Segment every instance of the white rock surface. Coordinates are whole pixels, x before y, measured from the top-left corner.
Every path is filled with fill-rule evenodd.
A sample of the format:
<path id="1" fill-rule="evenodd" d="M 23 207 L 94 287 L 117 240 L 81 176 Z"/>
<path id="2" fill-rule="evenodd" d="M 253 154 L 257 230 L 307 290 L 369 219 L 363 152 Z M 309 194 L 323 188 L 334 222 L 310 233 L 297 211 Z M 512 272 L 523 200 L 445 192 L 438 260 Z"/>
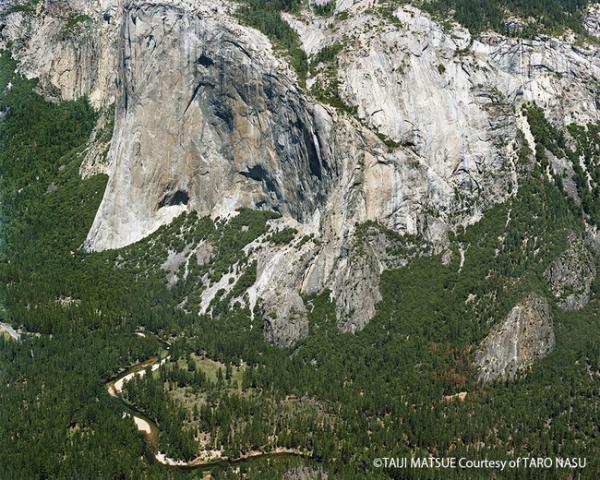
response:
<path id="1" fill-rule="evenodd" d="M 584 20 L 584 25 L 588 33 L 593 36 L 598 37 L 600 36 L 600 4 L 597 3 L 593 3 L 588 6 L 588 11 Z"/>
<path id="2" fill-rule="evenodd" d="M 101 206 L 86 242 L 86 249 L 97 250 L 122 247 L 142 238 L 190 207 L 202 214 L 223 215 L 243 206 L 275 208 L 300 220 L 308 219 L 325 197 L 330 169 L 321 155 L 309 105 L 295 85 L 294 77 L 286 64 L 275 57 L 266 38 L 256 31 L 241 27 L 227 15 L 217 12 L 206 14 L 168 5 L 143 3 L 128 6 L 123 17 L 121 67 L 119 71 L 115 130 L 109 158 L 110 180 Z M 183 200 L 170 202 L 179 196 Z"/>

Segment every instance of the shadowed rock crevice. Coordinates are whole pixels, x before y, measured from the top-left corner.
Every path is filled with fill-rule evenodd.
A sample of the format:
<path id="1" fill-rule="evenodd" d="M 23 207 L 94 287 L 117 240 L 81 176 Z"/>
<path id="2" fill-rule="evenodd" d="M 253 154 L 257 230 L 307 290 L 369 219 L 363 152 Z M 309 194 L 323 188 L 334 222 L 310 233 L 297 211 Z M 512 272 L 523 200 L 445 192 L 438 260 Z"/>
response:
<path id="1" fill-rule="evenodd" d="M 214 60 L 208 56 L 203 53 L 198 59 L 196 62 L 197 63 L 202 66 L 207 67 L 214 65 Z"/>
<path id="2" fill-rule="evenodd" d="M 240 172 L 241 175 L 247 178 L 260 182 L 264 183 L 268 191 L 272 192 L 277 193 L 277 188 L 276 181 L 272 178 L 269 175 L 265 168 L 261 165 L 255 165 L 250 168 L 246 171 Z"/>
<path id="3" fill-rule="evenodd" d="M 221 97 L 215 98 L 213 102 L 211 103 L 212 111 L 216 119 L 220 120 L 220 123 L 225 126 L 228 131 L 233 131 L 234 127 L 234 116 L 232 110 L 227 103 L 227 98 L 223 96 Z"/>
<path id="4" fill-rule="evenodd" d="M 320 179 L 322 178 L 322 169 L 321 160 L 318 149 L 318 145 L 315 145 L 316 139 L 312 132 L 305 126 L 307 125 L 302 125 L 301 128 L 303 135 L 304 144 L 306 148 L 306 156 L 307 156 L 311 174 L 315 176 Z"/>
<path id="5" fill-rule="evenodd" d="M 187 205 L 189 201 L 189 195 L 186 191 L 180 190 L 175 191 L 177 192 L 170 193 L 164 196 L 162 200 L 159 203 L 158 208 L 162 208 L 168 206 Z"/>

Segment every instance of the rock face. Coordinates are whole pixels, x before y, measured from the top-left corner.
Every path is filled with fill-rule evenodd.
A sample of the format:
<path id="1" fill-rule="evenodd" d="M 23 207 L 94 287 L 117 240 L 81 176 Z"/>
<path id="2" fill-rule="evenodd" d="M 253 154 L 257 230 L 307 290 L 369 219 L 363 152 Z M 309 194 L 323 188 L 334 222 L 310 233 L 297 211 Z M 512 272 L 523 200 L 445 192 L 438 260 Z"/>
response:
<path id="1" fill-rule="evenodd" d="M 329 476 L 322 468 L 308 467 L 303 466 L 301 467 L 294 467 L 289 469 L 284 475 L 283 480 L 328 480 Z"/>
<path id="2" fill-rule="evenodd" d="M 588 8 L 587 14 L 584 20 L 584 25 L 588 33 L 593 36 L 598 37 L 600 36 L 600 5 L 592 3 Z"/>
<path id="3" fill-rule="evenodd" d="M 99 0 L 95 1 L 81 0 L 46 0 L 38 3 L 35 14 L 24 12 L 13 13 L 2 19 L 3 26 L 0 44 L 3 49 L 9 47 L 14 57 L 18 59 L 18 71 L 29 78 L 39 78 L 41 91 L 51 97 L 67 100 L 76 99 L 87 94 L 93 106 L 100 107 L 113 102 L 115 95 L 114 84 L 118 49 L 114 47 L 118 41 L 118 30 L 123 0 Z M 79 22 L 72 21 L 76 16 L 80 16 Z M 9 4 L 2 7 L 9 8 Z"/>
<path id="4" fill-rule="evenodd" d="M 333 18 L 327 21 L 307 14 L 303 21 L 293 21 L 307 51 L 316 53 L 326 46 L 341 43 L 344 47 L 337 64 L 337 79 L 340 95 L 349 105 L 357 108 L 358 116 L 374 130 L 414 151 L 421 162 L 439 178 L 458 188 L 462 195 L 477 197 L 483 204 L 501 199 L 514 172 L 509 160 L 513 155 L 511 143 L 506 138 L 514 138 L 517 122 L 512 106 L 524 101 L 534 101 L 546 108 L 548 116 L 562 123 L 597 121 L 598 80 L 600 73 L 597 50 L 593 48 L 576 49 L 569 42 L 545 37 L 526 41 L 506 38 L 495 33 L 473 38 L 467 30 L 457 27 L 449 32 L 423 12 L 409 5 L 398 8 L 394 13 L 396 23 L 388 24 L 370 11 L 363 1 L 353 6 L 354 14 L 344 21 Z M 580 88 L 568 90 L 575 82 Z"/>
<path id="5" fill-rule="evenodd" d="M 313 234 L 316 240 L 297 250 L 282 246 L 257 249 L 250 258 L 257 263 L 257 281 L 248 292 L 251 305 L 265 304 L 265 335 L 284 346 L 307 334 L 299 296 L 330 289 L 336 301 L 339 328 L 356 333 L 373 317 L 379 298 L 378 275 L 391 264 L 378 239 L 358 253 L 355 247 L 357 226 L 371 220 L 400 235 L 413 234 L 439 254 L 444 250 L 450 230 L 479 220 L 484 210 L 512 196 L 518 187 L 516 137 L 521 129 L 533 151 L 535 146 L 526 121 L 519 113 L 521 102 L 535 100 L 555 124 L 600 120 L 600 56 L 597 48 L 566 38 L 511 39 L 493 33 L 475 37 L 456 25 L 448 29 L 414 7 L 405 5 L 395 10 L 391 21 L 372 0 L 337 0 L 335 9 L 346 16 L 316 17 L 308 10 L 284 17 L 298 33 L 310 61 L 325 47 L 340 43 L 333 80 L 340 98 L 355 114 L 344 113 L 317 101 L 309 92 L 328 69 L 317 68 L 304 89 L 299 87 L 296 75 L 263 34 L 238 22 L 235 3 L 200 0 L 40 0 L 35 14 L 20 12 L 3 16 L 0 43 L 11 51 L 21 73 L 40 79 L 40 91 L 54 98 L 70 99 L 85 95 L 103 112 L 81 172 L 83 176 L 105 171 L 111 179 L 84 246 L 88 251 L 122 247 L 143 238 L 184 211 L 195 210 L 201 215 L 228 216 L 241 207 L 277 210 L 303 234 Z M 207 312 L 216 284 L 204 291 L 202 311 Z M 593 31 L 598 11 L 590 8 L 585 25 Z M 114 125 L 111 139 L 102 132 Z"/>
<path id="6" fill-rule="evenodd" d="M 287 66 L 275 58 L 265 37 L 254 31 L 242 28 L 224 15 L 205 15 L 177 7 L 142 3 L 128 5 L 124 10 L 122 29 L 124 47 L 121 52 L 116 110 L 115 136 L 110 154 L 110 179 L 104 199 L 86 243 L 88 250 L 99 250 L 121 247 L 142 238 L 188 208 L 204 214 L 224 215 L 242 206 L 274 209 L 299 220 L 308 221 L 325 199 L 331 178 L 331 168 L 310 107 L 297 87 Z"/>
<path id="7" fill-rule="evenodd" d="M 562 255 L 549 265 L 543 274 L 547 281 L 558 302 L 559 307 L 566 310 L 578 310 L 586 306 L 590 299 L 592 283 L 596 276 L 594 257 L 583 240 L 571 237 L 569 247 Z"/>
<path id="8" fill-rule="evenodd" d="M 263 298 L 261 307 L 264 324 L 263 328 L 266 339 L 275 345 L 280 347 L 287 348 L 291 347 L 299 340 L 307 336 L 309 332 L 309 325 L 306 308 L 302 299 L 296 291 L 289 289 L 272 290 Z"/>
<path id="9" fill-rule="evenodd" d="M 479 380 L 484 383 L 489 381 L 511 379 L 518 373 L 523 372 L 530 368 L 536 360 L 546 355 L 554 348 L 555 340 L 549 304 L 542 298 L 531 293 L 523 302 L 515 306 L 502 323 L 494 327 L 487 337 L 482 342 L 476 354 L 476 361 L 479 371 Z"/>

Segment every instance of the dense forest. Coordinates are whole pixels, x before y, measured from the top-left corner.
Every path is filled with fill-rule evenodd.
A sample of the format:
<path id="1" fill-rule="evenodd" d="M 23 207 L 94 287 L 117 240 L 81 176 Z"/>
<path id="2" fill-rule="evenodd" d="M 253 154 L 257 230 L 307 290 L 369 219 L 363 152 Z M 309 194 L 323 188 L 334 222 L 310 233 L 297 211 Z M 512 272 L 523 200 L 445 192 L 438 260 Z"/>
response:
<path id="1" fill-rule="evenodd" d="M 525 30 L 517 33 L 523 35 L 529 35 L 540 32 L 559 33 L 568 28 L 580 34 L 583 30 L 583 17 L 587 7 L 591 3 L 595 3 L 594 0 L 505 0 L 501 1 L 489 0 L 474 1 L 470 0 L 435 0 L 431 2 L 422 2 L 422 7 L 436 14 L 446 15 L 453 13 L 454 18 L 474 33 L 480 32 L 487 29 L 509 34 L 514 33 L 505 23 L 510 17 L 517 17 L 530 24 Z"/>

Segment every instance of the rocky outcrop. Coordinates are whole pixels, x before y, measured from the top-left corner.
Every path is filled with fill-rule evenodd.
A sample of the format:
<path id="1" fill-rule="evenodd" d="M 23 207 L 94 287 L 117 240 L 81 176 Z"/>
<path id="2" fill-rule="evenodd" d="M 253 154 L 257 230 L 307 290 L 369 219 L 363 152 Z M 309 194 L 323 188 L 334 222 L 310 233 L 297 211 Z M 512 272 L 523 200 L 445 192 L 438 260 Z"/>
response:
<path id="1" fill-rule="evenodd" d="M 0 48 L 10 50 L 17 63 L 17 71 L 26 77 L 40 79 L 37 88 L 43 95 L 53 100 L 73 100 L 86 95 L 92 105 L 102 112 L 91 139 L 81 169 L 81 176 L 86 177 L 100 173 L 108 173 L 107 155 L 113 134 L 114 112 L 110 106 L 114 103 L 116 92 L 114 87 L 116 78 L 120 25 L 123 0 L 68 0 L 62 1 L 48 0 L 37 2 L 35 11 L 26 10 L 6 15 L 0 15 Z M 0 3 L 0 11 L 8 12 L 14 2 Z"/>
<path id="2" fill-rule="evenodd" d="M 589 303 L 591 292 L 591 286 L 596 276 L 596 270 L 594 258 L 585 241 L 572 236 L 569 239 L 569 248 L 548 266 L 543 274 L 554 294 L 560 308 L 567 310 L 579 310 Z"/>
<path id="3" fill-rule="evenodd" d="M 39 78 L 39 89 L 47 96 L 64 100 L 73 100 L 87 95 L 94 107 L 101 107 L 112 103 L 115 93 L 114 85 L 118 51 L 118 28 L 123 0 L 69 0 L 63 1 L 48 0 L 37 2 L 36 12 L 24 11 L 11 14 L 2 18 L 2 34 L 0 40 L 0 48 L 10 47 L 12 54 L 18 61 L 18 72 L 29 78 Z"/>
<path id="4" fill-rule="evenodd" d="M 532 366 L 536 360 L 545 356 L 554 348 L 555 339 L 550 308 L 546 300 L 534 294 L 530 294 L 526 299 L 514 307 L 502 323 L 494 327 L 481 344 L 476 354 L 476 362 L 479 372 L 479 381 L 484 383 L 496 380 L 512 379 L 519 373 L 524 372 Z"/>
<path id="5" fill-rule="evenodd" d="M 101 109 L 100 114 L 87 146 L 84 159 L 80 167 L 80 174 L 82 178 L 87 178 L 99 174 L 107 174 L 109 169 L 108 154 L 112 144 L 114 125 L 114 118 L 115 114 L 113 105 Z"/>
<path id="6" fill-rule="evenodd" d="M 344 331 L 356 332 L 361 330 L 375 314 L 377 303 L 382 299 L 379 289 L 379 277 L 383 269 L 378 257 L 371 247 L 367 245 L 364 251 L 358 252 L 354 250 L 344 257 L 339 266 L 340 270 L 333 283 L 333 291 L 337 293 L 336 298 L 336 315 L 339 327 Z"/>
<path id="7" fill-rule="evenodd" d="M 403 243 L 397 238 L 390 238 L 382 225 L 374 223 L 361 229 L 361 233 L 357 235 L 355 231 L 351 231 L 345 240 L 333 240 L 325 244 L 311 263 L 303 280 L 302 291 L 308 295 L 315 294 L 326 288 L 330 288 L 336 303 L 336 315 L 339 327 L 342 331 L 355 332 L 361 331 L 375 313 L 377 304 L 382 299 L 379 289 L 380 274 L 385 270 L 405 266 L 412 257 L 419 254 L 417 250 L 410 254 L 400 253 Z"/>
<path id="8" fill-rule="evenodd" d="M 591 35 L 596 37 L 600 37 L 600 7 L 597 3 L 593 3 L 589 5 L 587 13 L 584 20 L 584 26 L 587 32 Z"/>
<path id="9" fill-rule="evenodd" d="M 275 345 L 282 348 L 288 348 L 293 346 L 301 339 L 306 337 L 309 332 L 309 325 L 307 311 L 303 301 L 297 291 L 283 288 L 271 290 L 262 298 L 261 305 L 261 312 L 263 320 L 263 331 L 266 339 Z"/>
<path id="10" fill-rule="evenodd" d="M 322 467 L 317 468 L 312 466 L 300 466 L 291 468 L 282 476 L 283 480 L 328 480 L 329 477 Z"/>
<path id="11" fill-rule="evenodd" d="M 446 241 L 448 228 L 477 221 L 486 208 L 503 200 L 516 191 L 518 180 L 516 141 L 517 130 L 524 130 L 532 150 L 536 147 L 525 118 L 519 112 L 521 102 L 534 101 L 543 107 L 548 117 L 560 124 L 596 121 L 599 117 L 598 105 L 600 62 L 596 49 L 589 46 L 574 47 L 570 40 L 542 37 L 526 41 L 490 34 L 474 38 L 465 29 L 455 26 L 449 31 L 413 6 L 402 6 L 394 12 L 395 20 L 390 22 L 381 17 L 371 2 L 337 1 L 335 11 L 350 10 L 345 19 L 334 16 L 326 20 L 307 11 L 299 17 L 285 17 L 299 34 L 305 50 L 314 58 L 325 46 L 342 45 L 334 62 L 339 95 L 356 113 L 371 132 L 354 127 L 349 134 L 340 120 L 333 121 L 333 129 L 345 132 L 334 144 L 340 173 L 322 218 L 321 235 L 323 246 L 308 269 L 302 287 L 304 293 L 313 293 L 325 287 L 333 289 L 340 328 L 350 331 L 359 331 L 372 316 L 380 296 L 378 282 L 379 272 L 388 267 L 376 250 L 368 247 L 358 258 L 353 252 L 353 224 L 375 219 L 396 232 L 413 234 L 433 245 L 438 252 Z M 370 132 L 387 139 L 391 149 L 385 148 Z M 318 76 L 308 80 L 309 87 L 320 80 Z"/>
<path id="12" fill-rule="evenodd" d="M 513 145 L 505 139 L 515 137 L 517 121 L 513 107 L 524 101 L 534 101 L 543 107 L 549 117 L 561 124 L 597 121 L 600 67 L 597 49 L 590 46 L 575 47 L 570 41 L 544 37 L 528 40 L 511 39 L 493 33 L 474 37 L 465 29 L 455 26 L 449 31 L 421 11 L 407 4 L 394 11 L 394 22 L 387 21 L 365 2 L 357 2 L 348 18 L 342 21 L 335 17 L 326 20 L 307 12 L 302 20 L 291 20 L 308 52 L 315 54 L 329 45 L 342 45 L 342 52 L 336 56 L 336 79 L 340 96 L 349 106 L 357 108 L 357 115 L 375 131 L 415 152 L 419 161 L 470 200 L 471 209 L 462 213 L 454 203 L 452 213 L 474 215 L 473 203 L 484 206 L 504 198 L 509 185 L 515 181 Z"/>

